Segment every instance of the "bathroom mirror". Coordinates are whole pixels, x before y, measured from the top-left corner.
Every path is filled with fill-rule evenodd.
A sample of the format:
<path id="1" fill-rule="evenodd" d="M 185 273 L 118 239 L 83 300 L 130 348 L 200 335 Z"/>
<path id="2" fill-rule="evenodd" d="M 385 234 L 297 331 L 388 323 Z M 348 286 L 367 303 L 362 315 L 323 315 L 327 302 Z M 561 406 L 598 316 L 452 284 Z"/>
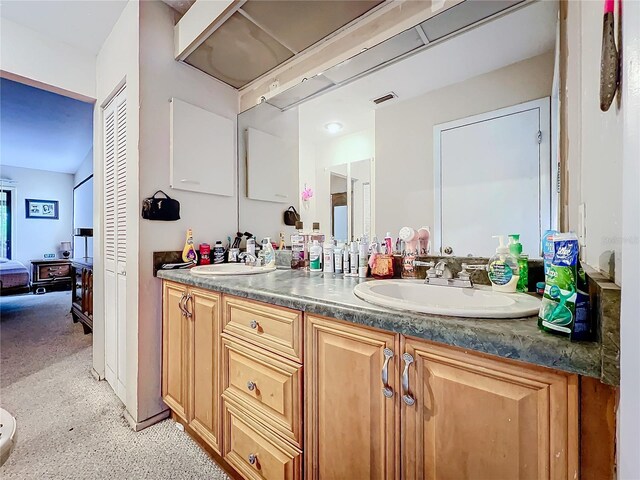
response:
<path id="1" fill-rule="evenodd" d="M 488 16 L 465 14 L 437 16 L 274 97 L 239 116 L 239 140 L 248 124 L 273 134 L 280 127 L 279 136 L 298 148 L 295 166 L 291 155 L 281 162 L 274 158 L 270 170 L 273 176 L 294 172 L 292 199 L 308 230 L 313 222 L 320 222 L 323 233 L 339 239 L 391 235 L 395 237 L 402 226 L 431 228 L 431 253 L 464 256 L 491 256 L 497 243 L 492 235 L 520 233 L 525 253 L 540 258 L 539 240 L 545 229 L 557 227 L 558 195 L 558 103 L 557 30 L 558 4 L 553 1 L 497 2 L 511 7 Z M 266 202 L 245 197 L 240 199 L 240 219 L 259 218 L 265 228 L 254 233 L 265 236 L 292 229 L 283 225 L 281 217 L 289 202 L 274 203 L 272 216 L 267 218 Z M 246 181 L 245 147 L 240 147 L 241 183 Z M 314 196 L 303 202 L 300 192 L 310 188 Z M 496 2 L 461 2 L 467 4 L 492 4 Z M 241 222 L 240 229 L 251 227 Z"/>

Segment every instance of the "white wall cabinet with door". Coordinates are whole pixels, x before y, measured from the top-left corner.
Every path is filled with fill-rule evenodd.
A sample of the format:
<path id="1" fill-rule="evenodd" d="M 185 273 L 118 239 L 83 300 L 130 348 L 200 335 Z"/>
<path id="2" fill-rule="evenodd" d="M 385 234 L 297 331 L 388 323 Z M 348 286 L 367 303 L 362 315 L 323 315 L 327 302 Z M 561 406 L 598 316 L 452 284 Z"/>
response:
<path id="1" fill-rule="evenodd" d="M 434 126 L 435 229 L 433 237 L 435 253 L 459 255 L 491 256 L 498 244 L 492 235 L 520 234 L 525 253 L 533 257 L 540 257 L 539 245 L 541 236 L 551 225 L 552 190 L 551 185 L 550 118 L 548 97 Z"/>
<path id="2" fill-rule="evenodd" d="M 104 195 L 104 275 L 105 335 L 105 377 L 120 399 L 126 403 L 127 378 L 126 371 L 126 297 L 127 207 L 127 139 L 126 90 L 124 87 L 103 110 L 104 140 L 104 183 L 103 187 Z"/>

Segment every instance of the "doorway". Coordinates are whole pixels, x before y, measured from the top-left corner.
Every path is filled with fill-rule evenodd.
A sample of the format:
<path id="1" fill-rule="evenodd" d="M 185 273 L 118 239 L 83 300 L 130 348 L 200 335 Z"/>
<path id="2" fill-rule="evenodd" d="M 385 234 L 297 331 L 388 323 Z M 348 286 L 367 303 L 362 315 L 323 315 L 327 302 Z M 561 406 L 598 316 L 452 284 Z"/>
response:
<path id="1" fill-rule="evenodd" d="M 13 200 L 14 196 L 14 189 L 0 186 L 0 258 L 13 259 L 12 248 L 13 242 L 12 238 L 14 229 L 12 224 L 15 220 L 15 214 L 14 210 L 15 204 Z"/>

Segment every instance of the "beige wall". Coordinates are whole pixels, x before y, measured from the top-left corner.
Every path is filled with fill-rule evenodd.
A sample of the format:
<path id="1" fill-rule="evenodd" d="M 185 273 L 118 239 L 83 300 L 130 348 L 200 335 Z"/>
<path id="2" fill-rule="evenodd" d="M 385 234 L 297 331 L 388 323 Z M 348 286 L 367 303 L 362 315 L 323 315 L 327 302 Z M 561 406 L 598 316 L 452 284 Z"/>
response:
<path id="1" fill-rule="evenodd" d="M 598 2 L 568 2 L 567 30 L 568 44 L 567 70 L 568 152 L 568 211 L 569 229 L 578 231 L 580 225 L 579 204 L 585 204 L 585 215 L 586 245 L 582 247 L 582 259 L 591 266 L 606 273 L 620 285 L 621 281 L 622 191 L 622 113 L 615 100 L 608 112 L 601 112 L 599 105 L 599 91 L 602 9 Z"/>
<path id="2" fill-rule="evenodd" d="M 433 135 L 434 125 L 548 96 L 551 94 L 554 60 L 553 52 L 549 52 L 426 94 L 376 110 L 375 125 L 375 227 L 378 233 L 389 231 L 395 236 L 402 226 L 434 226 Z"/>
<path id="3" fill-rule="evenodd" d="M 162 2 L 140 2 L 140 128 L 139 193 L 135 198 L 135 214 L 137 219 L 142 199 L 161 189 L 181 202 L 181 220 L 174 222 L 155 222 L 139 219 L 139 242 L 135 257 L 139 272 L 138 290 L 139 302 L 137 311 L 138 327 L 136 346 L 140 360 L 137 372 L 137 410 L 135 419 L 140 422 L 166 409 L 161 399 L 161 338 L 162 332 L 161 313 L 161 281 L 152 277 L 152 251 L 180 250 L 184 243 L 186 229 L 193 228 L 195 245 L 201 242 L 213 243 L 217 240 L 226 240 L 226 236 L 235 232 L 237 220 L 237 197 L 226 197 L 193 192 L 173 190 L 169 188 L 170 126 L 169 100 L 174 96 L 180 99 L 235 121 L 238 112 L 236 91 L 199 71 L 174 60 L 173 27 L 173 11 Z M 215 156 L 212 151 L 211 170 L 202 174 L 213 174 L 215 170 Z"/>

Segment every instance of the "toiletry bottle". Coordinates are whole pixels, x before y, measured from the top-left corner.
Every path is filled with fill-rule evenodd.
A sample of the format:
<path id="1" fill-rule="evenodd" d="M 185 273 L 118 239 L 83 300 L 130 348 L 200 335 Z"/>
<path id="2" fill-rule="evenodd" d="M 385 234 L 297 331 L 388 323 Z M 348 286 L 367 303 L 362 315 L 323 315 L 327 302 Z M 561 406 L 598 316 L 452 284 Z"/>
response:
<path id="1" fill-rule="evenodd" d="M 430 229 L 428 226 L 424 226 L 417 230 L 417 235 L 420 245 L 420 255 L 428 255 L 431 253 L 430 234 Z"/>
<path id="2" fill-rule="evenodd" d="M 368 255 L 369 245 L 365 235 L 360 241 L 358 256 L 359 254 L 358 278 L 366 278 L 368 269 Z"/>
<path id="3" fill-rule="evenodd" d="M 200 265 L 208 265 L 212 262 L 210 262 L 210 258 L 211 248 L 209 244 L 205 243 L 201 243 L 199 246 L 200 261 Z"/>
<path id="4" fill-rule="evenodd" d="M 528 257 L 526 254 L 522 254 L 522 245 L 519 240 L 520 234 L 511 234 L 509 237 L 509 249 L 511 254 L 517 259 L 519 268 L 519 279 L 517 284 L 516 291 L 524 293 L 528 291 Z"/>
<path id="5" fill-rule="evenodd" d="M 271 267 L 275 266 L 275 252 L 273 246 L 271 242 L 270 237 L 266 237 L 262 242 L 262 248 L 260 254 L 264 260 L 263 265 L 267 267 Z"/>
<path id="6" fill-rule="evenodd" d="M 342 269 L 345 276 L 350 276 L 350 258 L 349 247 L 348 242 L 344 244 L 342 255 L 343 267 Z"/>
<path id="7" fill-rule="evenodd" d="M 252 237 L 246 239 L 246 253 L 252 255 L 256 256 L 256 246 L 255 239 Z"/>
<path id="8" fill-rule="evenodd" d="M 393 240 L 391 236 L 391 232 L 387 232 L 385 237 L 384 239 L 385 251 L 381 252 L 391 256 L 393 253 Z"/>
<path id="9" fill-rule="evenodd" d="M 333 241 L 327 241 L 323 247 L 323 271 L 326 273 L 334 273 L 334 246 Z"/>
<path id="10" fill-rule="evenodd" d="M 194 246 L 192 229 L 190 227 L 186 233 L 186 238 L 184 247 L 182 255 L 183 262 L 197 262 L 197 254 Z"/>
<path id="11" fill-rule="evenodd" d="M 519 272 L 518 261 L 509 251 L 509 247 L 504 244 L 505 235 L 493 236 L 499 240 L 499 245 L 496 249 L 496 254 L 489 260 L 488 274 L 493 290 L 508 293 L 516 292 L 516 288 L 519 278 Z"/>
<path id="12" fill-rule="evenodd" d="M 296 222 L 296 226 L 297 232 L 291 235 L 291 246 L 292 250 L 291 269 L 301 269 L 305 267 L 305 240 L 303 232 L 303 222 Z"/>
<path id="13" fill-rule="evenodd" d="M 225 249 L 225 247 L 223 246 L 221 241 L 216 241 L 213 251 L 213 263 L 215 264 L 219 264 L 224 263 Z"/>
<path id="14" fill-rule="evenodd" d="M 310 259 L 310 271 L 315 272 L 322 272 L 322 261 L 323 249 L 321 245 L 319 244 L 318 240 L 313 240 L 310 249 L 309 247 Z"/>
<path id="15" fill-rule="evenodd" d="M 321 247 L 323 246 L 325 240 L 325 236 L 320 232 L 320 224 L 317 222 L 313 222 L 312 232 L 306 236 L 306 255 L 310 263 L 310 249 L 313 244 L 313 240 L 317 240 Z"/>
<path id="16" fill-rule="evenodd" d="M 343 246 L 339 243 L 334 249 L 334 272 L 337 274 L 342 274 L 343 272 Z"/>
<path id="17" fill-rule="evenodd" d="M 352 241 L 350 248 L 350 276 L 358 276 L 359 258 L 358 249 L 358 245 L 356 241 Z"/>

